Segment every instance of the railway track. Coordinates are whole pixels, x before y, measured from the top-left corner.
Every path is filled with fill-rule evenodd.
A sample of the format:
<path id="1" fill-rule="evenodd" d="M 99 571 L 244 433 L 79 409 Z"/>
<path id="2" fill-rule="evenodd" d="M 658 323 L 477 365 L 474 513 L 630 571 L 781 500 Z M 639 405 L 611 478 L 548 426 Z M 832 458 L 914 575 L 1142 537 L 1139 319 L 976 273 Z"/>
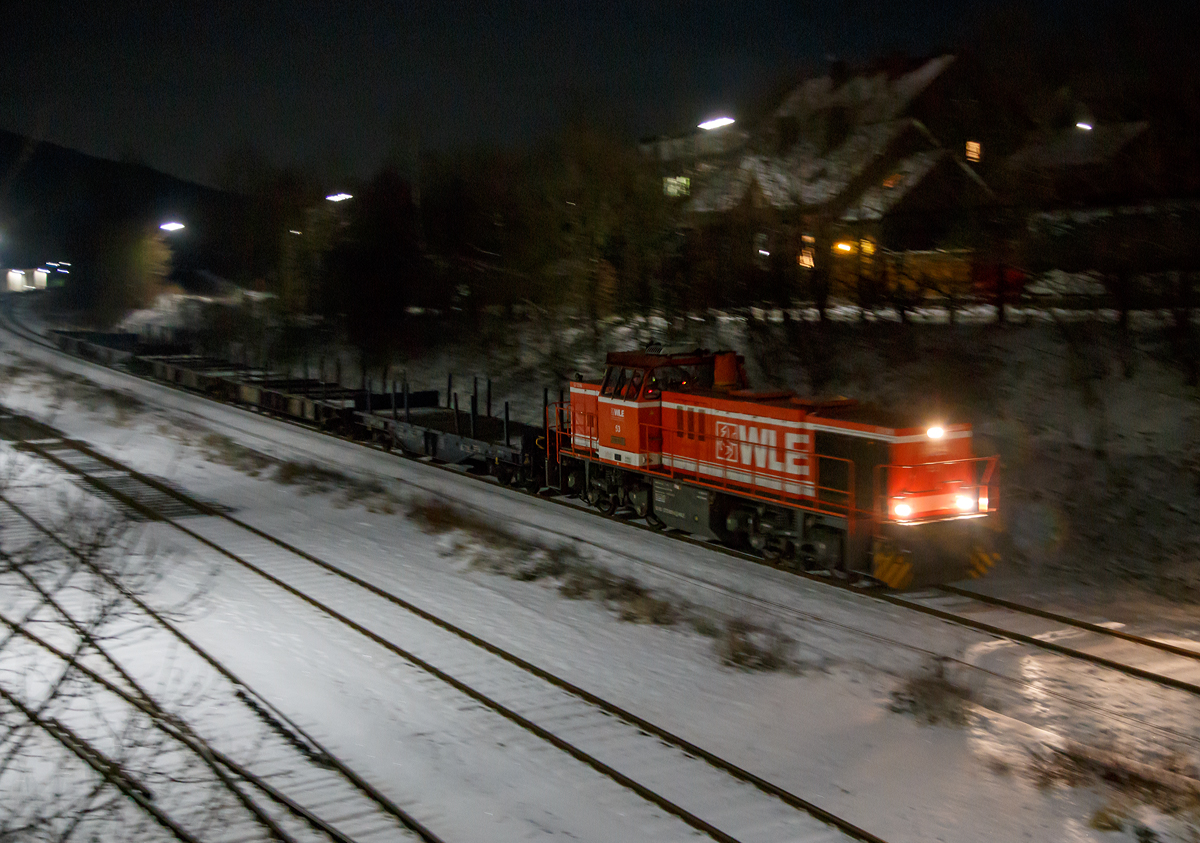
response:
<path id="1" fill-rule="evenodd" d="M 886 596 L 890 602 L 982 631 L 1034 646 L 1200 696 L 1200 641 L 1191 647 L 1127 632 L 1118 626 L 1092 622 L 947 585 L 921 592 Z"/>
<path id="2" fill-rule="evenodd" d="M 77 441 L 52 436 L 43 428 L 36 437 L 17 441 L 16 448 L 42 458 L 121 507 L 148 520 L 161 521 L 369 639 L 405 661 L 563 751 L 711 838 L 728 843 L 744 840 L 880 841 L 876 836 L 646 720 L 556 676 L 418 606 L 232 516 L 219 507 L 131 469 Z"/>
<path id="3" fill-rule="evenodd" d="M 868 584 L 843 581 L 801 571 L 789 571 L 794 575 L 826 586 L 843 589 L 973 629 L 1192 693 L 1200 695 L 1200 641 L 1193 649 L 1033 607 L 991 597 L 950 585 L 933 587 L 920 592 L 896 593 Z M 758 556 L 682 534 L 673 534 L 670 538 L 755 564 L 778 567 Z M 5 308 L 4 326 L 20 336 L 60 355 L 62 351 L 36 334 L 15 324 Z M 547 498 L 552 502 L 601 519 L 628 521 L 620 515 L 605 515 L 574 500 Z M 420 457 L 419 461 L 483 483 L 494 482 L 450 466 L 442 466 Z M 654 527 L 629 521 L 630 528 L 657 532 Z M 355 442 L 363 447 L 377 447 L 365 443 Z M 189 392 L 173 383 L 171 387 Z M 293 425 L 295 420 L 281 419 Z"/>
<path id="4" fill-rule="evenodd" d="M 1200 645 L 1195 651 L 1187 646 L 1138 635 L 1124 630 L 994 598 L 952 586 L 943 586 L 905 595 L 793 571 L 799 577 L 846 590 L 1024 645 L 1078 660 L 1192 694 L 1200 694 Z M 683 535 L 671 535 L 673 539 L 753 563 L 775 567 L 759 557 Z M 574 501 L 549 498 L 548 502 L 586 512 L 593 517 L 623 520 L 620 515 L 605 516 Z M 433 465 L 469 477 L 454 467 Z M 631 528 L 651 530 L 648 526 L 630 522 Z M 32 340 L 57 352 L 62 352 L 36 338 Z M 473 477 L 478 482 L 491 483 L 483 477 Z M 302 427 L 292 420 L 282 419 L 289 424 Z"/>
<path id="5" fill-rule="evenodd" d="M 71 710 L 53 719 L 40 712 L 45 703 L 31 705 L 12 690 L 0 687 L 0 696 L 32 725 L 42 730 L 179 840 L 243 841 L 264 840 L 370 843 L 409 839 L 440 843 L 439 836 L 367 782 L 242 680 L 85 554 L 63 540 L 10 494 L 0 495 L 0 527 L 7 550 L 35 536 L 55 544 L 132 603 L 158 634 L 133 636 L 117 645 L 89 640 L 84 647 L 64 647 L 64 640 L 82 632 L 67 611 L 52 595 L 31 583 L 42 598 L 32 606 L 0 609 L 1 646 L 24 643 L 24 658 L 40 655 L 43 670 L 48 656 L 68 672 L 87 679 L 90 700 L 109 711 L 121 706 L 150 725 L 160 738 L 150 770 L 128 769 L 112 756 L 102 723 L 89 722 L 89 710 Z M 152 678 L 138 677 L 129 665 L 167 665 L 206 693 L 188 698 L 186 720 L 150 688 L 160 686 Z M 10 674 L 18 654 L 6 651 L 6 664 Z M 81 661 L 72 650 L 82 650 L 92 661 Z"/>

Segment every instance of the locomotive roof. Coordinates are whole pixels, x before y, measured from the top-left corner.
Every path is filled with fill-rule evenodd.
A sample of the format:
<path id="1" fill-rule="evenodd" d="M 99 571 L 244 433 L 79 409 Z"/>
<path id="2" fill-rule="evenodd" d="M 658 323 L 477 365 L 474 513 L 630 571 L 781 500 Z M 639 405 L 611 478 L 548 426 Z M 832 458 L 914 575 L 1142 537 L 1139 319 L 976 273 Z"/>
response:
<path id="1" fill-rule="evenodd" d="M 606 357 L 606 365 L 612 365 L 647 368 L 656 366 L 672 364 L 687 364 L 698 363 L 713 356 L 713 352 L 706 349 L 697 348 L 689 351 L 671 353 L 644 351 L 609 352 Z"/>
<path id="2" fill-rule="evenodd" d="M 787 391 L 771 390 L 740 390 L 726 391 L 707 389 L 698 389 L 681 392 L 671 391 L 676 394 L 718 399 L 779 408 L 803 407 L 810 418 L 847 422 L 854 424 L 893 429 L 924 428 L 929 420 L 912 411 L 900 412 L 842 397 L 820 396 L 798 396 Z"/>
<path id="3" fill-rule="evenodd" d="M 819 407 L 809 414 L 821 418 L 894 429 L 902 429 L 925 426 L 927 421 L 911 412 L 901 412 L 880 407 L 876 405 L 855 403 L 851 405 Z"/>

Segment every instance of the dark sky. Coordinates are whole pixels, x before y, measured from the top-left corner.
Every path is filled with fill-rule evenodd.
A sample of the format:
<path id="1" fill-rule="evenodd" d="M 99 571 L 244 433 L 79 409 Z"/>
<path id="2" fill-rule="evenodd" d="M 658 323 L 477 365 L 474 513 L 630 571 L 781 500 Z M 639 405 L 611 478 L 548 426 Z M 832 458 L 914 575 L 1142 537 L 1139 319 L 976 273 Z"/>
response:
<path id="1" fill-rule="evenodd" d="M 0 0 L 0 29 L 7 45 L 0 62 L 0 127 L 108 157 L 132 156 L 174 175 L 212 183 L 221 155 L 238 143 L 251 142 L 276 164 L 302 163 L 321 171 L 368 175 L 391 149 L 408 148 L 415 133 L 424 149 L 443 149 L 483 142 L 524 143 L 552 131 L 578 102 L 630 137 L 684 130 L 705 116 L 731 107 L 787 72 L 823 61 L 828 53 L 851 59 L 901 51 L 917 55 L 953 46 L 976 22 L 988 0 L 843 0 L 839 2 L 749 2 L 577 0 L 404 2 L 400 0 L 295 0 L 197 3 L 189 0 L 57 2 Z"/>

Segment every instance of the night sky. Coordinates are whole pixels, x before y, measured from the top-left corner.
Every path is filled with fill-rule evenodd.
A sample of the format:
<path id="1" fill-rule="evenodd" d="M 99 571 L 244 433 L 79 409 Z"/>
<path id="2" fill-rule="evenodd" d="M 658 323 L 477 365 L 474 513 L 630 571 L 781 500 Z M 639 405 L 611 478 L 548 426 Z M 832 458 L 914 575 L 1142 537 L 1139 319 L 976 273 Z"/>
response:
<path id="1" fill-rule="evenodd" d="M 630 138 L 685 130 L 706 116 L 734 107 L 788 72 L 823 64 L 829 55 L 852 60 L 899 51 L 916 55 L 953 47 L 995 3 L 855 0 L 839 2 L 574 2 L 567 0 L 528 2 L 402 2 L 287 0 L 283 2 L 37 2 L 0 4 L 0 28 L 7 46 L 0 61 L 0 127 L 107 157 L 131 157 L 172 174 L 212 184 L 222 155 L 236 145 L 251 143 L 276 165 L 303 164 L 322 174 L 368 175 L 395 149 L 411 149 L 414 135 L 423 150 L 444 150 L 481 143 L 524 144 L 554 130 L 573 109 L 581 107 Z"/>

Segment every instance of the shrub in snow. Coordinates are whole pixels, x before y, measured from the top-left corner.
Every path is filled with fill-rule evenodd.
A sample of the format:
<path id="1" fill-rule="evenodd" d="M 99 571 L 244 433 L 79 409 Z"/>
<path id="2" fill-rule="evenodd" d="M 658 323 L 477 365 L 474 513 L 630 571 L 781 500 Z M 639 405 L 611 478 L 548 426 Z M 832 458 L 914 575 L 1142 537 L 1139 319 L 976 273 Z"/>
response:
<path id="1" fill-rule="evenodd" d="M 758 627 L 743 619 L 732 619 L 726 623 L 724 632 L 715 644 L 722 662 L 727 665 L 752 670 L 770 671 L 782 669 L 790 665 L 788 656 L 793 641 L 777 630 Z"/>
<path id="2" fill-rule="evenodd" d="M 944 659 L 937 659 L 929 670 L 919 675 L 909 677 L 893 692 L 891 710 L 895 712 L 912 714 L 919 720 L 929 725 L 943 724 L 953 726 L 964 726 L 969 722 L 973 692 L 968 688 L 954 682 L 946 675 Z"/>

